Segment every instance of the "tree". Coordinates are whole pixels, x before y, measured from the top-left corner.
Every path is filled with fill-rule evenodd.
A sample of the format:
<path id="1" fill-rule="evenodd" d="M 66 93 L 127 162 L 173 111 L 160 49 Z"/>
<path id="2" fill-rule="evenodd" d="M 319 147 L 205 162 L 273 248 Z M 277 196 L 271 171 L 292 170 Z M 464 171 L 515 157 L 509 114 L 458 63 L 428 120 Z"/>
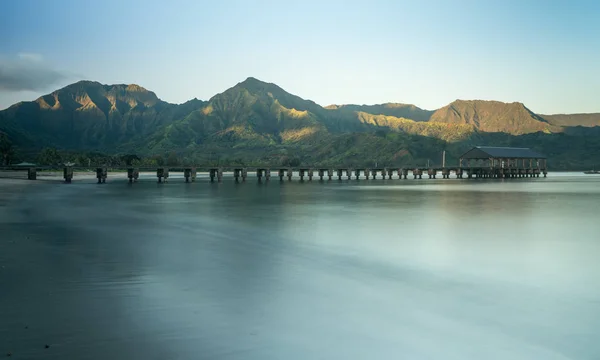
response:
<path id="1" fill-rule="evenodd" d="M 152 162 L 159 166 L 164 166 L 165 164 L 165 159 L 160 155 L 155 155 L 150 159 L 154 161 Z"/>
<path id="2" fill-rule="evenodd" d="M 287 156 L 283 156 L 280 161 L 280 165 L 283 166 L 289 166 L 290 160 L 291 159 Z"/>
<path id="3" fill-rule="evenodd" d="M 14 148 L 12 143 L 8 137 L 8 135 L 0 132 L 0 155 L 2 156 L 2 160 L 0 163 L 0 165 L 4 165 L 6 166 L 10 165 L 12 159 L 14 155 Z"/>
<path id="4" fill-rule="evenodd" d="M 292 167 L 296 167 L 300 165 L 301 164 L 301 160 L 299 158 L 295 157 L 296 158 L 292 158 L 289 162 L 289 165 Z"/>
<path id="5" fill-rule="evenodd" d="M 58 149 L 52 148 L 46 148 L 41 151 L 41 152 L 38 157 L 38 161 L 40 164 L 49 165 L 60 165 L 63 161 L 62 157 L 57 150 Z"/>
<path id="6" fill-rule="evenodd" d="M 122 163 L 123 162 L 124 162 L 126 166 L 131 166 L 141 161 L 141 158 L 134 154 L 128 154 L 121 156 Z"/>
<path id="7" fill-rule="evenodd" d="M 91 159 L 87 156 L 84 154 L 80 154 L 75 157 L 75 163 L 80 166 L 84 166 L 89 167 L 91 164 Z"/>
<path id="8" fill-rule="evenodd" d="M 178 166 L 179 164 L 179 159 L 176 153 L 175 152 L 171 152 L 167 157 L 166 162 L 167 165 L 172 166 Z"/>

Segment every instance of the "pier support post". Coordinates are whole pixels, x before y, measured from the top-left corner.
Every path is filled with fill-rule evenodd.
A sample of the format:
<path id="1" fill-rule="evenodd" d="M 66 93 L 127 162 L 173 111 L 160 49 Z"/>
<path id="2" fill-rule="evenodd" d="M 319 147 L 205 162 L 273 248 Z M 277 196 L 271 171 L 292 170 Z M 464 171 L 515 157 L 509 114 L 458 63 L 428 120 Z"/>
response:
<path id="1" fill-rule="evenodd" d="M 417 168 L 413 170 L 413 173 L 414 179 L 418 179 L 416 178 L 422 179 L 422 170 Z"/>
<path id="2" fill-rule="evenodd" d="M 234 168 L 234 178 L 236 183 L 239 182 L 239 178 L 241 174 L 241 169 L 236 168 L 235 170 Z"/>
<path id="3" fill-rule="evenodd" d="M 135 175 L 135 168 L 128 168 L 127 171 L 127 175 L 129 183 L 133 183 Z"/>
<path id="4" fill-rule="evenodd" d="M 158 183 L 162 183 L 164 178 L 164 181 L 166 181 L 165 170 L 165 168 L 160 167 L 162 168 L 157 168 L 157 178 Z"/>
<path id="5" fill-rule="evenodd" d="M 289 168 L 291 169 L 287 169 L 287 173 L 288 181 L 291 181 L 293 176 L 293 169 Z"/>
<path id="6" fill-rule="evenodd" d="M 360 176 L 360 169 L 356 169 L 355 172 L 355 176 L 356 180 L 359 180 Z"/>
<path id="7" fill-rule="evenodd" d="M 328 180 L 332 180 L 333 174 L 333 169 L 329 169 L 327 170 Z"/>
<path id="8" fill-rule="evenodd" d="M 318 172 L 319 179 L 322 181 L 324 176 L 324 171 L 323 169 L 319 169 Z"/>
<path id="9" fill-rule="evenodd" d="M 342 180 L 343 172 L 343 170 L 339 169 L 337 171 L 338 180 Z"/>
<path id="10" fill-rule="evenodd" d="M 246 168 L 242 168 L 241 171 L 242 181 L 245 182 L 247 177 L 247 170 Z"/>
<path id="11" fill-rule="evenodd" d="M 283 181 L 283 179 L 285 175 L 285 170 L 283 169 L 279 169 L 278 172 L 278 174 L 280 181 Z"/>
<path id="12" fill-rule="evenodd" d="M 195 182 L 197 177 L 197 171 L 196 167 L 191 167 L 190 170 L 191 170 L 190 177 L 192 182 Z"/>
<path id="13" fill-rule="evenodd" d="M 369 180 L 370 176 L 370 169 L 365 169 L 364 172 L 366 180 Z"/>
<path id="14" fill-rule="evenodd" d="M 107 174 L 107 168 L 105 167 L 98 167 L 96 170 L 97 183 L 99 184 L 104 183 L 106 182 Z"/>
<path id="15" fill-rule="evenodd" d="M 372 169 L 371 173 L 373 177 L 373 180 L 376 180 L 377 175 L 377 171 L 376 169 Z"/>
<path id="16" fill-rule="evenodd" d="M 309 181 L 313 181 L 312 180 L 314 172 L 312 169 L 309 169 L 308 171 L 308 175 Z"/>
<path id="17" fill-rule="evenodd" d="M 191 172 L 191 168 L 184 168 L 184 174 L 185 182 L 188 183 L 190 182 Z"/>
<path id="18" fill-rule="evenodd" d="M 305 171 L 304 169 L 300 169 L 299 171 L 300 181 L 303 181 L 304 179 Z"/>
<path id="19" fill-rule="evenodd" d="M 258 181 L 260 182 L 262 181 L 263 173 L 263 169 L 257 169 L 256 174 Z"/>
<path id="20" fill-rule="evenodd" d="M 216 176 L 216 169 L 212 168 L 213 169 L 209 169 L 209 173 L 210 181 L 213 182 L 214 182 L 214 180 Z"/>
<path id="21" fill-rule="evenodd" d="M 63 170 L 63 175 L 66 183 L 71 183 L 73 176 L 73 170 L 71 166 L 65 166 Z"/>
<path id="22" fill-rule="evenodd" d="M 443 168 L 442 171 L 442 175 L 443 179 L 448 179 L 449 177 L 450 172 L 449 169 L 445 168 Z"/>
<path id="23" fill-rule="evenodd" d="M 264 172 L 265 176 L 265 180 L 268 181 L 269 181 L 271 176 L 271 172 L 270 169 L 265 169 Z"/>
<path id="24" fill-rule="evenodd" d="M 28 168 L 28 180 L 36 180 L 37 178 L 37 169 L 35 168 Z"/>
<path id="25" fill-rule="evenodd" d="M 351 180 L 352 173 L 352 169 L 347 169 L 346 171 L 347 179 L 350 180 Z"/>

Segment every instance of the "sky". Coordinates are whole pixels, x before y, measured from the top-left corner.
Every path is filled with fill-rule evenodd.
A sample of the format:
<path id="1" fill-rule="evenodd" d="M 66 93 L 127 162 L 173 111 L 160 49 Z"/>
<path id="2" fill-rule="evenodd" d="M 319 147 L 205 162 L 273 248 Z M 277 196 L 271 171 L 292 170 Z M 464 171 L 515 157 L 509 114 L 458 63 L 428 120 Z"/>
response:
<path id="1" fill-rule="evenodd" d="M 287 91 L 320 104 L 374 104 L 388 102 L 411 103 L 426 109 L 437 109 L 457 99 L 481 99 L 523 103 L 534 112 L 543 114 L 600 112 L 600 1 L 526 0 L 410 0 L 284 0 L 168 0 L 75 0 L 0 1 L 0 110 L 20 101 L 27 101 L 82 79 L 98 81 L 105 84 L 134 83 L 153 91 L 164 101 L 181 103 L 193 98 L 205 100 L 250 77 L 277 84 Z"/>

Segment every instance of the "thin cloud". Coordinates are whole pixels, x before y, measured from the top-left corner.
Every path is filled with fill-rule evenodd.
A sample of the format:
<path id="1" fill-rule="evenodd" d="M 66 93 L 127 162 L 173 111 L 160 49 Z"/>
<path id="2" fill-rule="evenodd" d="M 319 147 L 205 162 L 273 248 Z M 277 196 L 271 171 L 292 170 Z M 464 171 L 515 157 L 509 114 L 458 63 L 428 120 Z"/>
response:
<path id="1" fill-rule="evenodd" d="M 41 54 L 33 53 L 18 53 L 17 55 L 20 59 L 35 62 L 41 62 L 43 61 L 43 57 Z"/>
<path id="2" fill-rule="evenodd" d="M 0 91 L 35 91 L 44 90 L 53 85 L 65 79 L 67 75 L 60 71 L 50 68 L 43 60 L 41 55 L 33 53 L 20 53 L 14 58 L 10 58 L 0 57 Z"/>

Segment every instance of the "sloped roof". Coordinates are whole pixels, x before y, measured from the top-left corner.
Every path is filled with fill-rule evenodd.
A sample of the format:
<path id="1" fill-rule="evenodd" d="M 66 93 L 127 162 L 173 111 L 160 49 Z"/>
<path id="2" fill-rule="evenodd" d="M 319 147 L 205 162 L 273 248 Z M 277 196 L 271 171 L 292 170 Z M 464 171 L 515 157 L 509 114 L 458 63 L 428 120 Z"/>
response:
<path id="1" fill-rule="evenodd" d="M 497 147 L 477 146 L 460 156 L 464 159 L 476 159 L 499 158 L 522 159 L 546 159 L 546 156 L 536 152 L 528 148 Z"/>

